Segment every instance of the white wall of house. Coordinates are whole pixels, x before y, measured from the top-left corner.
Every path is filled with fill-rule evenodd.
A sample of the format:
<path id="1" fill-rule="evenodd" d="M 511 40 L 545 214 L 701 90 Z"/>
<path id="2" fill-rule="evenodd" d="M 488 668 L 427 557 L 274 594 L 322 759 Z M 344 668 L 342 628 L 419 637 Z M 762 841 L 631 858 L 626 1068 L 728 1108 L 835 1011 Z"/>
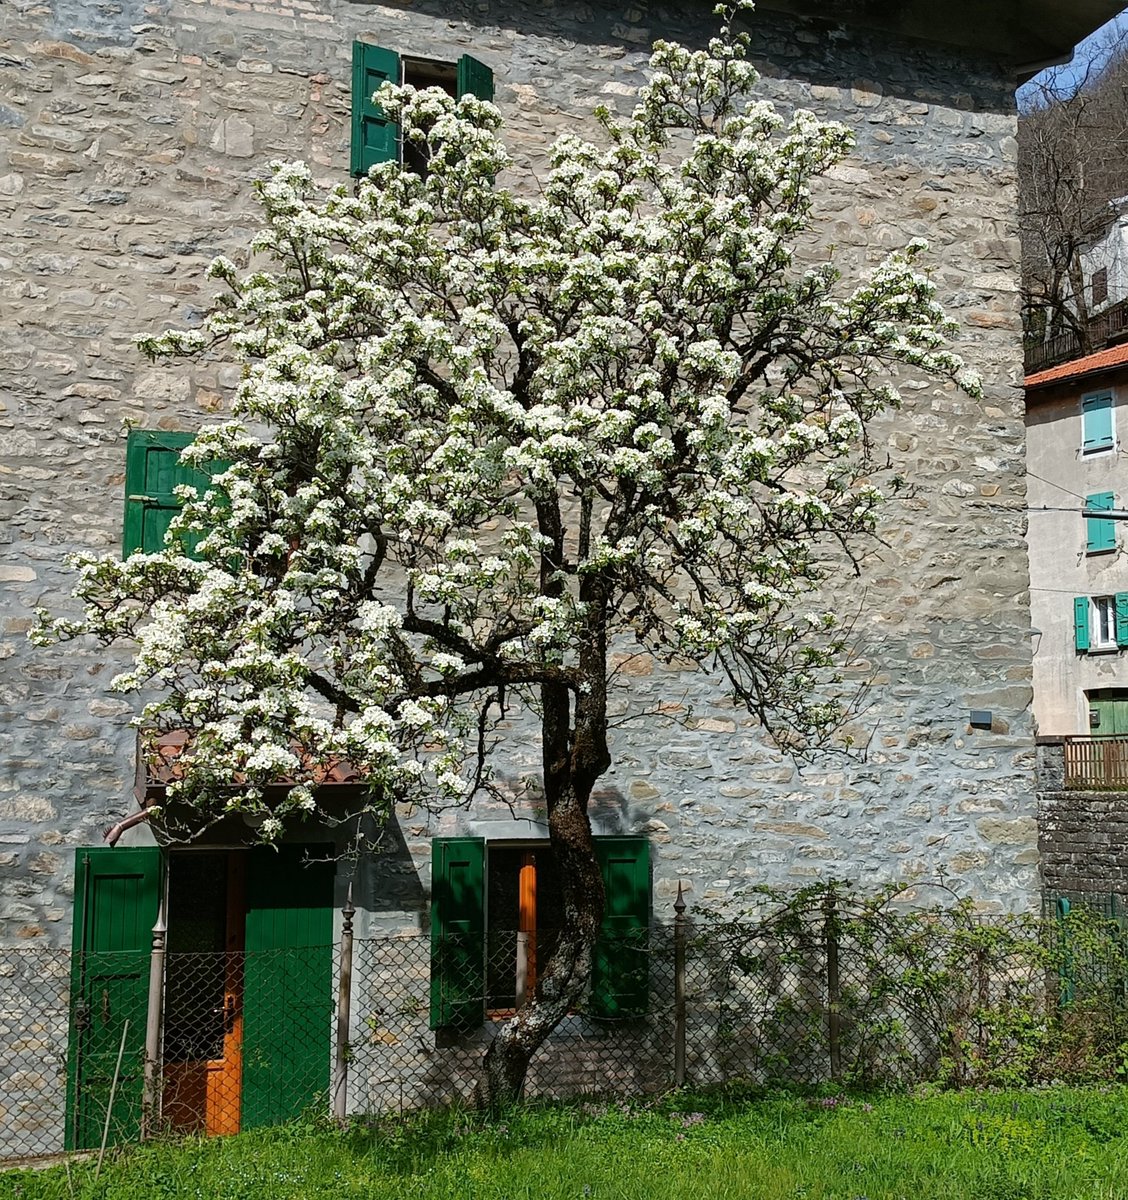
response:
<path id="1" fill-rule="evenodd" d="M 1101 237 L 1081 255 L 1083 275 L 1087 289 L 1090 311 L 1095 314 L 1128 298 L 1128 196 L 1110 202 L 1109 216 L 1111 223 Z M 1107 273 L 1107 297 L 1100 302 L 1094 302 L 1092 288 L 1093 276 L 1103 268 Z"/>
<path id="2" fill-rule="evenodd" d="M 1113 596 L 1128 591 L 1128 522 L 1114 523 L 1115 545 L 1110 551 L 1087 551 L 1088 528 L 1080 513 L 1086 496 L 1113 492 L 1117 509 L 1128 506 L 1128 369 L 1117 375 L 1091 378 L 1029 393 L 1027 409 L 1028 524 L 1034 676 L 1034 715 L 1040 736 L 1089 733 L 1087 694 L 1099 689 L 1128 688 L 1128 648 L 1078 650 L 1075 644 L 1074 597 Z M 1087 452 L 1083 448 L 1082 397 L 1111 390 L 1113 443 L 1110 448 Z"/>

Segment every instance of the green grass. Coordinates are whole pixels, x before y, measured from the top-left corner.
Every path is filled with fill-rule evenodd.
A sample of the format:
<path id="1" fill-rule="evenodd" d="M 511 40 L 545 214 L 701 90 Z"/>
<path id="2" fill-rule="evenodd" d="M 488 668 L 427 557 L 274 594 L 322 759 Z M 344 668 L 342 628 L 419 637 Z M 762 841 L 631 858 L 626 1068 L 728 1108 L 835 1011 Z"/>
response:
<path id="1" fill-rule="evenodd" d="M 680 1094 L 647 1104 L 526 1107 L 495 1121 L 465 1110 L 429 1113 L 341 1132 L 320 1123 L 307 1123 L 208 1141 L 168 1142 L 125 1151 L 108 1158 L 97 1183 L 92 1160 L 44 1170 L 0 1173 L 0 1196 L 29 1200 L 161 1200 L 180 1197 L 207 1200 L 502 1200 L 742 1200 L 1125 1200 L 1128 1196 L 1128 1088 L 819 1099 Z"/>

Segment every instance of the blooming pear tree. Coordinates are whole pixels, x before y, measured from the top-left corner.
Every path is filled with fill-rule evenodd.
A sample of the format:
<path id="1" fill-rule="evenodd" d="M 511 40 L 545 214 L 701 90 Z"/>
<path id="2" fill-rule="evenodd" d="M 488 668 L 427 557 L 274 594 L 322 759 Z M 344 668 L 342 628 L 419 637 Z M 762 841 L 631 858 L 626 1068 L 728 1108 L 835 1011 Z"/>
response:
<path id="1" fill-rule="evenodd" d="M 223 257 L 209 267 L 222 289 L 202 328 L 140 339 L 153 359 L 226 352 L 245 367 L 230 419 L 200 432 L 184 460 L 227 464 L 203 495 L 186 489 L 163 552 L 77 560 L 80 620 L 42 619 L 40 638 L 87 636 L 133 643 L 133 664 L 112 686 L 144 695 L 143 734 L 188 731 L 175 792 L 206 821 L 234 809 L 260 814 L 265 838 L 318 806 L 318 770 L 345 759 L 369 781 L 372 803 L 459 804 L 505 780 L 489 764 L 509 697 L 522 696 L 540 719 L 544 804 L 563 894 L 564 929 L 534 995 L 502 1029 L 486 1054 L 486 1095 L 494 1102 L 518 1095 L 531 1055 L 584 992 L 604 901 L 587 808 L 594 784 L 613 764 L 607 723 L 613 647 L 709 669 L 752 714 L 796 740 L 825 738 L 840 716 L 833 685 L 846 638 L 827 594 L 874 531 L 881 496 L 868 424 L 900 401 L 893 382 L 907 369 L 976 388 L 945 344 L 951 330 L 911 244 L 848 285 L 824 254 L 814 254 L 812 184 L 851 150 L 851 132 L 800 109 L 786 119 L 754 94 L 757 76 L 729 9 L 707 51 L 657 42 L 649 81 L 628 119 L 597 108 L 598 141 L 559 137 L 540 190 L 513 190 L 498 109 L 476 98 L 384 84 L 376 98 L 427 162 L 423 175 L 389 162 L 320 199 L 305 165 L 275 163 L 259 192 L 265 217 L 248 274 Z"/>

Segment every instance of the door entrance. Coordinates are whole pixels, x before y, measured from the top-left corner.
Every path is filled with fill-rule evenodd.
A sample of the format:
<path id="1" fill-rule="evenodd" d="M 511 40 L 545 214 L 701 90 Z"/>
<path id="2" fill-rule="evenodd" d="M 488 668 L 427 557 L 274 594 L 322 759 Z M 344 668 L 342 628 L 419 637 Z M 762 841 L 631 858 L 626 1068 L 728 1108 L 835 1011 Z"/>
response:
<path id="1" fill-rule="evenodd" d="M 152 942 L 167 870 L 168 901 L 163 1016 L 161 1120 L 173 1130 L 221 1135 L 288 1120 L 325 1101 L 330 1081 L 333 1001 L 333 848 L 320 845 L 284 845 L 276 847 L 162 851 L 156 847 L 80 849 L 76 855 L 76 903 L 67 1084 L 66 1147 L 79 1150 L 100 1145 L 112 1097 L 108 1134 L 114 1143 L 136 1140 L 142 1128 L 142 1104 Z"/>
<path id="2" fill-rule="evenodd" d="M 163 1121 L 171 1130 L 215 1135 L 239 1132 L 241 1125 L 245 915 L 245 855 L 240 852 L 188 852 L 169 856 L 167 957 L 166 962 Z"/>
<path id="3" fill-rule="evenodd" d="M 335 870 L 331 847 L 282 846 L 228 851 L 186 851 L 169 855 L 168 930 L 165 986 L 163 1122 L 172 1130 L 218 1135 L 295 1118 L 329 1091 L 332 1010 L 332 893 Z"/>

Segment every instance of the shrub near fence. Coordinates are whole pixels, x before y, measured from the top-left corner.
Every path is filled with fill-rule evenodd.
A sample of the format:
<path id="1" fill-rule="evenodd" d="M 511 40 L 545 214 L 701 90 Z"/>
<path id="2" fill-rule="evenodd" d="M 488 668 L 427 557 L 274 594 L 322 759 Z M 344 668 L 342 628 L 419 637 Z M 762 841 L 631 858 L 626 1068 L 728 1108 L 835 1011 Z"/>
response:
<path id="1" fill-rule="evenodd" d="M 646 1011 L 617 1021 L 579 1011 L 568 1016 L 533 1060 L 527 1088 L 529 1096 L 636 1095 L 686 1083 L 704 1087 L 737 1080 L 767 1084 L 906 1084 L 928 1080 L 951 1086 L 1117 1078 L 1128 1072 L 1128 956 L 1119 917 L 1081 904 L 1050 904 L 1043 916 L 982 917 L 962 906 L 908 912 L 890 895 L 864 899 L 832 885 L 785 897 L 762 895 L 757 913 L 734 922 L 699 916 L 652 929 L 642 962 L 648 981 Z M 318 1056 L 327 1090 L 310 1092 L 307 1079 L 271 1079 L 278 1095 L 309 1095 L 318 1109 L 371 1114 L 472 1100 L 483 1053 L 500 1013 L 469 1028 L 432 1031 L 429 1026 L 431 942 L 423 937 L 359 939 L 333 957 L 332 996 L 345 961 L 352 960 L 347 1005 L 336 1013 L 328 996 L 313 1006 L 320 1015 L 300 1026 L 306 1053 L 287 1056 L 306 1066 Z M 61 1152 L 68 1118 L 67 1067 L 71 956 L 62 950 L 0 950 L 0 1157 L 16 1158 Z M 182 1054 L 167 1007 L 180 993 L 169 982 L 202 975 L 179 969 L 170 953 L 165 968 L 164 1062 L 154 1074 L 166 1083 Z M 108 1134 L 111 1143 L 137 1138 L 142 1123 L 135 1103 L 119 1091 Z M 276 1061 L 248 1041 L 238 1047 L 244 1066 Z M 256 964 L 249 953 L 223 967 L 237 977 L 254 976 Z M 86 1096 L 89 1126 L 102 1130 L 106 1103 Z M 145 1065 L 133 1052 L 121 1075 L 136 1082 Z M 236 1027 L 218 1012 L 215 1038 Z"/>

